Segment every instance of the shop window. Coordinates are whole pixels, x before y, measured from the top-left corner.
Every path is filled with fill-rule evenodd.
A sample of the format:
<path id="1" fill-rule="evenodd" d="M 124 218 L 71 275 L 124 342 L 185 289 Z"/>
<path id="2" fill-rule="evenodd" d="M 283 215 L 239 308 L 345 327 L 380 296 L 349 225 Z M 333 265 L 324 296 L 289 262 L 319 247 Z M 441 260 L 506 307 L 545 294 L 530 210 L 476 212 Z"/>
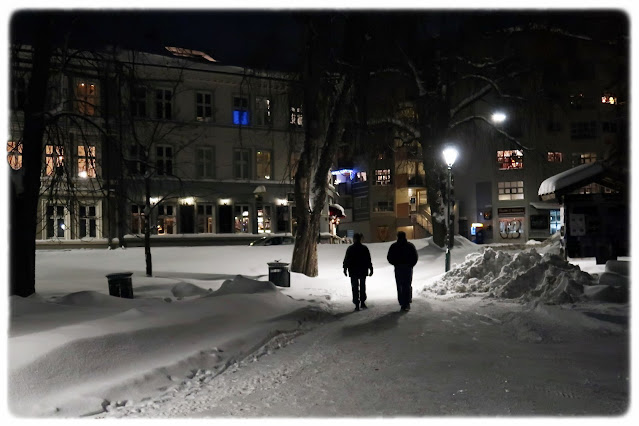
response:
<path id="1" fill-rule="evenodd" d="M 175 211 L 174 206 L 170 205 L 161 205 L 163 204 L 157 206 L 158 211 L 157 220 L 157 231 L 158 235 L 174 234 L 176 230 L 175 223 L 176 225 Z"/>
<path id="2" fill-rule="evenodd" d="M 265 150 L 257 150 L 256 153 L 256 170 L 258 179 L 272 179 L 272 174 L 271 151 Z"/>
<path id="3" fill-rule="evenodd" d="M 47 176 L 52 176 L 55 174 L 59 176 L 63 174 L 64 170 L 64 147 L 60 145 L 46 145 L 45 150 L 45 172 Z"/>
<path id="4" fill-rule="evenodd" d="M 298 127 L 303 127 L 303 117 L 302 108 L 300 107 L 291 106 L 290 109 L 290 118 L 289 123 L 291 126 Z"/>
<path id="5" fill-rule="evenodd" d="M 237 125 L 248 126 L 250 121 L 249 119 L 248 102 L 248 97 L 244 96 L 233 96 L 233 124 Z"/>
<path id="6" fill-rule="evenodd" d="M 156 173 L 159 175 L 173 175 L 173 151 L 171 146 L 163 145 L 158 145 L 156 148 Z"/>
<path id="7" fill-rule="evenodd" d="M 75 99 L 76 111 L 80 114 L 91 116 L 96 115 L 96 110 L 98 103 L 98 87 L 97 83 L 85 80 L 81 80 L 76 83 L 75 90 Z"/>
<path id="8" fill-rule="evenodd" d="M 235 205 L 234 212 L 234 229 L 235 233 L 250 233 L 250 222 L 249 205 Z"/>
<path id="9" fill-rule="evenodd" d="M 559 163 L 563 162 L 563 154 L 560 152 L 548 152 L 547 155 L 547 161 L 550 162 L 554 162 Z"/>
<path id="10" fill-rule="evenodd" d="M 96 178 L 96 147 L 93 145 L 79 145 L 78 148 L 78 176 L 81 178 Z"/>
<path id="11" fill-rule="evenodd" d="M 250 171 L 249 167 L 250 163 L 250 150 L 246 149 L 235 149 L 234 152 L 233 162 L 234 172 L 234 177 L 237 179 L 250 179 Z"/>
<path id="12" fill-rule="evenodd" d="M 550 210 L 550 233 L 551 235 L 561 230 L 561 223 L 560 210 L 558 209 L 552 209 L 554 210 Z"/>
<path id="13" fill-rule="evenodd" d="M 197 233 L 213 233 L 214 229 L 213 204 L 197 204 Z"/>
<path id="14" fill-rule="evenodd" d="M 91 237 L 97 237 L 97 225 L 96 206 L 92 205 L 79 205 L 79 234 L 80 238 Z"/>
<path id="15" fill-rule="evenodd" d="M 255 97 L 255 103 L 254 124 L 258 126 L 272 126 L 272 117 L 273 105 L 272 100 L 266 97 Z"/>
<path id="16" fill-rule="evenodd" d="M 213 147 L 198 147 L 196 150 L 196 176 L 199 178 L 215 178 L 215 152 Z"/>
<path id="17" fill-rule="evenodd" d="M 270 205 L 263 205 L 262 207 L 257 209 L 257 219 L 258 233 L 271 233 L 271 222 L 272 214 Z"/>
<path id="18" fill-rule="evenodd" d="M 145 87 L 141 86 L 138 86 L 131 89 L 131 98 L 130 102 L 131 114 L 134 117 L 147 117 L 147 91 Z"/>
<path id="19" fill-rule="evenodd" d="M 595 138 L 597 135 L 597 123 L 594 121 L 590 121 L 586 122 L 571 122 L 571 139 L 584 139 Z"/>
<path id="20" fill-rule="evenodd" d="M 168 120 L 172 119 L 172 90 L 168 89 L 155 89 L 155 118 Z"/>
<path id="21" fill-rule="evenodd" d="M 144 211 L 145 209 L 145 205 L 131 205 L 131 234 L 140 234 L 144 233 L 145 217 Z"/>
<path id="22" fill-rule="evenodd" d="M 375 182 L 375 185 L 387 185 L 391 184 L 391 170 L 389 169 L 378 169 L 376 170 L 375 171 L 376 178 Z"/>
<path id="23" fill-rule="evenodd" d="M 65 222 L 66 215 L 65 212 L 66 208 L 62 205 L 46 205 L 46 234 L 47 238 L 66 238 L 67 226 Z"/>
<path id="24" fill-rule="evenodd" d="M 18 170 L 22 168 L 22 156 L 23 146 L 21 142 L 7 141 L 7 156 L 8 162 L 10 166 L 13 170 Z"/>
<path id="25" fill-rule="evenodd" d="M 523 169 L 523 151 L 519 150 L 506 150 L 504 151 L 497 151 L 497 156 L 498 170 Z"/>
<path id="26" fill-rule="evenodd" d="M 524 223 L 523 218 L 503 218 L 499 220 L 499 230 L 501 238 L 506 239 L 519 239 L 523 234 L 523 228 L 522 224 Z"/>
<path id="27" fill-rule="evenodd" d="M 498 200 L 517 200 L 524 199 L 524 192 L 523 181 L 513 181 L 511 182 L 498 182 Z"/>

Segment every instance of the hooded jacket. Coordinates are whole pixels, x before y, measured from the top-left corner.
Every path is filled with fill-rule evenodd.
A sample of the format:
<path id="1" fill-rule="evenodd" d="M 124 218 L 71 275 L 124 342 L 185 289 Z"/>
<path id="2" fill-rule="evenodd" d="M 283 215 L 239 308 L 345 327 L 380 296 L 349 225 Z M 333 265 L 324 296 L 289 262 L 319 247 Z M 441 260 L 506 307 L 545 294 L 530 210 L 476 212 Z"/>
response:
<path id="1" fill-rule="evenodd" d="M 347 248 L 343 263 L 343 268 L 348 270 L 351 277 L 365 277 L 368 273 L 368 271 L 373 269 L 370 253 L 368 248 L 360 242 L 355 242 Z"/>
<path id="2" fill-rule="evenodd" d="M 395 266 L 407 266 L 414 267 L 418 259 L 418 255 L 415 246 L 404 237 L 398 237 L 397 241 L 391 245 L 388 252 L 387 259 L 389 263 Z"/>

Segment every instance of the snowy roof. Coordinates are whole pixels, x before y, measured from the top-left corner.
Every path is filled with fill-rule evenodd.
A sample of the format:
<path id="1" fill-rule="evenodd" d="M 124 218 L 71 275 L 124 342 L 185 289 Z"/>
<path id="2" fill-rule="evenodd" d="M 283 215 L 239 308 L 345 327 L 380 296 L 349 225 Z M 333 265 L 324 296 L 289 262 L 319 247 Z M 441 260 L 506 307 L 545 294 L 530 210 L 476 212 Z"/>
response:
<path id="1" fill-rule="evenodd" d="M 567 188 L 573 185 L 578 184 L 587 179 L 593 178 L 604 171 L 603 165 L 598 162 L 585 164 L 570 169 L 548 178 L 542 182 L 539 188 L 538 195 L 543 197 L 544 196 L 552 194 L 559 190 Z"/>
<path id="2" fill-rule="evenodd" d="M 346 217 L 345 212 L 345 210 L 341 205 L 337 204 L 330 204 L 329 207 L 331 209 L 336 210 L 336 213 L 341 213 L 341 217 Z"/>

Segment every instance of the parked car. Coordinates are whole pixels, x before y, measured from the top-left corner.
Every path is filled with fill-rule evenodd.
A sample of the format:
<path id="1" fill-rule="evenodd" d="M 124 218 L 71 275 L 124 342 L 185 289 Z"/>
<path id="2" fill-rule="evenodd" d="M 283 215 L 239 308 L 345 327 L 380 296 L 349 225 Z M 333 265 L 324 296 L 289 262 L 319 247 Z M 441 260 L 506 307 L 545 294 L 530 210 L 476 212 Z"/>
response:
<path id="1" fill-rule="evenodd" d="M 291 245 L 295 243 L 294 237 L 290 236 L 265 236 L 253 241 L 248 245 L 253 246 L 260 246 L 281 245 Z"/>

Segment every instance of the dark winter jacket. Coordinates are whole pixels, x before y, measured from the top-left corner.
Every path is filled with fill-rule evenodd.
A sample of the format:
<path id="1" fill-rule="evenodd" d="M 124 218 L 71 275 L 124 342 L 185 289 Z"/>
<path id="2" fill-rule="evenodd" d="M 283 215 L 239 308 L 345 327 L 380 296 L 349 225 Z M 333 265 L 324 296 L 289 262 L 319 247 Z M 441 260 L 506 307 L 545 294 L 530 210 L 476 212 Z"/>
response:
<path id="1" fill-rule="evenodd" d="M 405 239 L 399 239 L 394 243 L 393 243 L 389 249 L 387 257 L 388 262 L 395 266 L 405 265 L 406 266 L 414 267 L 418 259 L 417 251 L 414 245 Z"/>
<path id="2" fill-rule="evenodd" d="M 343 263 L 343 268 L 348 270 L 350 277 L 363 277 L 367 276 L 369 270 L 373 270 L 369 249 L 363 244 L 355 242 L 346 250 L 346 252 Z"/>

